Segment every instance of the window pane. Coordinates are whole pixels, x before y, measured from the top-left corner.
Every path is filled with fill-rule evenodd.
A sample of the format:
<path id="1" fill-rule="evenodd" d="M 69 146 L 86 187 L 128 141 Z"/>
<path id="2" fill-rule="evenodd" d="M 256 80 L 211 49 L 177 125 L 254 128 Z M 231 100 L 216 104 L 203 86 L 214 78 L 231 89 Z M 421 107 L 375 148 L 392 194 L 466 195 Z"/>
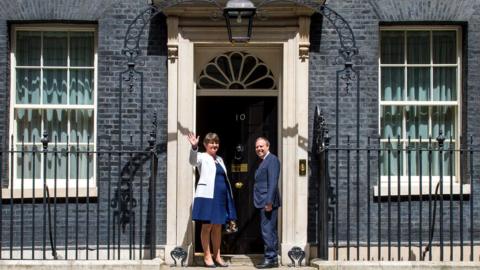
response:
<path id="1" fill-rule="evenodd" d="M 429 162 L 428 143 L 424 143 L 424 141 L 428 141 L 422 139 L 422 143 L 411 143 L 410 146 L 411 151 L 410 152 L 410 160 L 409 164 L 410 168 L 407 168 L 407 176 L 408 174 L 408 170 L 410 170 L 410 176 L 419 176 L 420 174 L 423 176 L 429 176 Z M 422 178 L 422 183 L 427 183 L 428 178 Z M 408 163 L 408 152 L 406 156 Z M 429 193 L 424 190 L 423 193 Z"/>
<path id="2" fill-rule="evenodd" d="M 446 176 L 455 175 L 455 160 L 456 152 L 454 151 L 455 147 L 455 142 L 449 143 L 451 142 L 447 142 L 444 144 L 443 159 L 443 175 Z M 444 179 L 444 181 L 449 183 L 451 179 Z"/>
<path id="3" fill-rule="evenodd" d="M 241 53 L 232 53 L 230 58 L 232 67 L 233 69 L 233 75 L 236 77 L 240 77 L 242 65 L 243 59 L 243 57 Z M 241 78 L 236 78 L 234 79 L 238 80 Z"/>
<path id="4" fill-rule="evenodd" d="M 19 104 L 40 104 L 40 70 L 36 69 L 16 69 L 16 102 Z"/>
<path id="5" fill-rule="evenodd" d="M 217 57 L 215 62 L 220 70 L 223 71 L 223 72 L 229 81 L 234 81 L 233 76 L 230 64 L 229 58 L 223 55 L 219 57 Z M 219 72 L 218 74 L 220 74 Z M 214 78 L 216 78 L 215 76 Z"/>
<path id="6" fill-rule="evenodd" d="M 449 140 L 450 136 L 454 139 L 456 138 L 455 129 L 455 112 L 453 106 L 434 106 L 432 109 L 432 137 L 435 138 L 439 135 L 439 131 L 441 130 L 446 139 Z"/>
<path id="7" fill-rule="evenodd" d="M 449 176 L 451 170 L 455 176 L 455 166 L 454 162 L 455 158 L 455 151 L 449 151 L 451 144 L 446 142 L 441 153 L 440 153 L 437 142 L 435 143 L 434 150 L 432 154 L 432 175 L 436 176 L 440 176 L 440 169 L 442 169 L 442 176 Z M 444 177 L 443 181 L 449 184 L 449 179 Z M 453 165 L 449 163 L 452 161 Z"/>
<path id="8" fill-rule="evenodd" d="M 212 78 L 213 80 L 217 80 L 220 83 L 225 84 L 224 88 L 226 88 L 229 82 L 229 80 L 226 76 L 224 71 L 220 70 L 218 66 L 212 63 L 210 63 L 206 66 L 205 70 L 205 74 Z"/>
<path id="9" fill-rule="evenodd" d="M 263 64 L 259 64 L 247 78 L 246 77 L 245 83 L 247 86 L 260 79 L 270 75 L 269 72 L 268 67 Z"/>
<path id="10" fill-rule="evenodd" d="M 456 59 L 457 46 L 456 45 L 456 31 L 433 31 L 433 63 L 437 64 L 448 64 L 446 63 L 454 64 L 457 62 Z"/>
<path id="11" fill-rule="evenodd" d="M 41 159 L 41 149 L 36 146 L 24 146 L 23 151 L 23 156 L 21 152 L 17 154 L 16 162 L 17 170 L 17 179 L 22 179 L 22 174 L 24 179 L 32 179 L 34 175 L 33 176 L 33 172 L 35 172 L 35 179 L 39 181 L 41 174 L 41 166 L 42 168 Z M 31 187 L 31 181 L 29 181 L 24 183 L 24 187 Z M 22 146 L 17 144 L 17 150 L 22 150 Z M 37 183 L 34 185 L 37 186 Z"/>
<path id="12" fill-rule="evenodd" d="M 247 85 L 248 88 L 257 89 L 274 89 L 275 87 L 275 82 L 273 78 L 273 75 L 270 74 L 270 76 L 264 78 L 254 83 Z M 230 89 L 243 89 L 243 86 L 240 84 L 232 84 L 230 87 Z"/>
<path id="13" fill-rule="evenodd" d="M 57 146 L 56 151 L 53 145 L 53 143 L 48 149 L 49 153 L 47 155 L 47 178 L 52 179 L 66 179 L 67 161 L 66 145 Z M 48 187 L 53 189 L 55 187 Z"/>
<path id="14" fill-rule="evenodd" d="M 404 69 L 396 67 L 383 67 L 381 70 L 382 100 L 387 101 L 398 101 L 403 100 L 402 96 L 404 81 Z"/>
<path id="15" fill-rule="evenodd" d="M 77 179 L 77 177 L 80 179 L 87 179 L 87 170 L 89 178 L 93 177 L 93 153 L 90 151 L 93 151 L 93 144 L 89 148 L 87 155 L 87 146 L 80 146 L 78 149 L 75 145 L 70 147 L 70 179 Z"/>
<path id="16" fill-rule="evenodd" d="M 454 67 L 439 67 L 433 69 L 433 74 L 434 78 L 433 85 L 434 89 L 433 90 L 433 101 L 457 101 L 456 79 L 456 75 L 457 69 Z"/>
<path id="17" fill-rule="evenodd" d="M 25 143 L 40 142 L 41 136 L 41 115 L 40 110 L 26 109 L 16 109 L 15 112 L 16 131 L 17 131 L 16 142 L 22 142 L 22 139 Z"/>
<path id="18" fill-rule="evenodd" d="M 56 70 L 44 70 L 43 74 L 43 104 L 67 104 L 67 70 L 60 70 L 54 69 Z"/>
<path id="19" fill-rule="evenodd" d="M 57 142 L 67 142 L 67 134 L 68 130 L 67 123 L 68 119 L 66 110 L 53 110 L 49 109 L 44 111 L 44 127 L 48 133 L 51 142 L 55 142 L 55 139 L 57 139 Z"/>
<path id="20" fill-rule="evenodd" d="M 199 81 L 199 88 L 202 89 L 216 89 L 220 88 L 220 89 L 229 87 L 227 86 L 229 85 L 220 82 L 220 81 L 213 80 L 208 77 L 201 77 Z"/>
<path id="21" fill-rule="evenodd" d="M 43 57 L 45 66 L 67 66 L 68 41 L 67 32 L 44 32 L 44 53 Z"/>
<path id="22" fill-rule="evenodd" d="M 70 104 L 93 104 L 93 88 L 94 84 L 93 79 L 93 70 L 73 70 L 73 68 L 70 72 Z"/>
<path id="23" fill-rule="evenodd" d="M 429 110 L 427 106 L 407 106 L 406 109 L 406 114 L 407 118 L 406 120 L 407 136 L 410 136 L 411 139 L 419 139 L 421 136 L 424 140 L 428 138 L 428 122 L 429 118 L 428 114 Z"/>
<path id="24" fill-rule="evenodd" d="M 242 71 L 242 73 L 240 77 L 240 81 L 243 81 L 250 73 L 258 63 L 258 59 L 250 55 L 249 55 L 245 57 L 243 66 Z"/>
<path id="25" fill-rule="evenodd" d="M 413 68 L 408 68 L 407 75 L 408 85 L 407 96 L 407 100 L 412 101 L 425 101 L 430 100 L 429 95 L 430 97 L 430 68 L 417 67 Z"/>
<path id="26" fill-rule="evenodd" d="M 392 140 L 390 144 L 388 142 L 382 143 L 381 160 L 382 175 L 386 176 L 390 175 L 391 176 L 399 176 L 398 172 L 400 171 L 400 175 L 404 174 L 403 173 L 403 159 L 402 150 L 398 151 L 398 145 L 397 140 Z M 396 183 L 398 179 L 392 178 L 390 183 Z M 399 146 L 402 147 L 402 144 Z"/>
<path id="27" fill-rule="evenodd" d="M 426 64 L 430 63 L 430 31 L 411 31 L 407 33 L 407 64 Z"/>
<path id="28" fill-rule="evenodd" d="M 73 144 L 77 142 L 77 138 L 80 143 L 87 143 L 87 139 L 91 144 L 93 141 L 93 125 L 94 121 L 93 116 L 94 118 L 93 110 L 74 110 L 70 112 L 70 140 Z"/>
<path id="29" fill-rule="evenodd" d="M 404 63 L 404 31 L 381 31 L 381 63 L 386 64 L 397 64 Z"/>
<path id="30" fill-rule="evenodd" d="M 94 51 L 94 36 L 92 32 L 70 32 L 70 56 L 71 66 L 90 66 L 90 67 L 94 65 L 94 57 L 93 59 Z"/>
<path id="31" fill-rule="evenodd" d="M 396 106 L 383 106 L 382 109 L 381 123 L 382 133 L 382 138 L 390 138 L 394 139 L 402 135 L 402 107 Z"/>
<path id="32" fill-rule="evenodd" d="M 41 39 L 41 32 L 35 32 L 19 31 L 17 32 L 16 49 L 16 62 L 18 66 L 40 66 Z"/>

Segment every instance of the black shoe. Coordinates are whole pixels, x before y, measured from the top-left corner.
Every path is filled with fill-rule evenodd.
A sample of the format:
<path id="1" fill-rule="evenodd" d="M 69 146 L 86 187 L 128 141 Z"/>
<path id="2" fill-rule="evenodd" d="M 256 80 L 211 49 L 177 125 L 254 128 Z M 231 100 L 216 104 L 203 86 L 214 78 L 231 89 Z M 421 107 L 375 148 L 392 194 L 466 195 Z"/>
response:
<path id="1" fill-rule="evenodd" d="M 265 261 L 261 263 L 254 266 L 258 269 L 262 269 L 273 268 L 277 268 L 279 266 L 277 261 Z"/>
<path id="2" fill-rule="evenodd" d="M 209 268 L 216 268 L 215 262 L 214 264 L 207 264 L 205 261 L 204 263 L 204 267 Z"/>
<path id="3" fill-rule="evenodd" d="M 230 266 L 226 263 L 220 264 L 222 263 L 216 262 L 218 261 L 214 260 L 214 264 L 218 267 L 226 267 Z"/>

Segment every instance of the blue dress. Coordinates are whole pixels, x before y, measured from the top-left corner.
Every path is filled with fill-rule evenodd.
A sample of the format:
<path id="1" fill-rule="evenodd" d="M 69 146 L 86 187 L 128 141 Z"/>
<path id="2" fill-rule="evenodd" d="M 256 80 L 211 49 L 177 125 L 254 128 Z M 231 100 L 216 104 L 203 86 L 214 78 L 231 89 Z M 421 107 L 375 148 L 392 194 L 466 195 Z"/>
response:
<path id="1" fill-rule="evenodd" d="M 228 206 L 227 201 L 229 194 L 225 172 L 220 164 L 216 163 L 216 171 L 214 191 L 214 195 L 213 199 L 205 198 L 195 198 L 192 213 L 192 219 L 198 221 L 202 221 L 206 223 L 215 224 L 225 224 L 229 219 L 227 212 Z"/>

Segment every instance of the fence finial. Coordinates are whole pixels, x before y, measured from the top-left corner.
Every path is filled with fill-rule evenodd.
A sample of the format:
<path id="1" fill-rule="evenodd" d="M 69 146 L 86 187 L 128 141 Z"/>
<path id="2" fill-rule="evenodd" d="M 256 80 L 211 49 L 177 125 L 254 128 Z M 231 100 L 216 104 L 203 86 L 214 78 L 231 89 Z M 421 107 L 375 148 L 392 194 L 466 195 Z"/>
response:
<path id="1" fill-rule="evenodd" d="M 330 144 L 330 140 L 331 138 L 329 134 L 329 130 L 326 126 L 325 128 L 324 143 L 324 147 L 327 148 L 328 148 Z"/>
<path id="2" fill-rule="evenodd" d="M 439 148 L 443 148 L 444 144 L 445 138 L 441 129 L 439 132 L 439 134 L 436 139 L 439 145 Z"/>
<path id="3" fill-rule="evenodd" d="M 50 142 L 49 137 L 47 130 L 44 130 L 42 137 L 41 142 L 43 145 L 43 150 L 46 151 L 47 151 L 48 147 L 48 143 Z"/>
<path id="4" fill-rule="evenodd" d="M 152 151 L 154 150 L 154 146 L 156 142 L 157 132 L 157 112 L 155 111 L 153 115 L 152 126 L 152 128 L 149 135 L 150 135 L 148 142 L 150 146 Z"/>

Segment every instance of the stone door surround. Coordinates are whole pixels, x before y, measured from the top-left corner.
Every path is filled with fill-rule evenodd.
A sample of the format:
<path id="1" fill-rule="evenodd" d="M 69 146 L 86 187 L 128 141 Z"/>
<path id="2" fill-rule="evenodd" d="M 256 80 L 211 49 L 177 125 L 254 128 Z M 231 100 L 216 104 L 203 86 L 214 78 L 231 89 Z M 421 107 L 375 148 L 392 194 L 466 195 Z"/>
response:
<path id="1" fill-rule="evenodd" d="M 307 234 L 308 177 L 298 175 L 299 159 L 308 159 L 308 56 L 310 21 L 311 11 L 294 5 L 274 6 L 271 11 L 272 16 L 265 21 L 256 22 L 251 43 L 234 45 L 228 43 L 224 21 L 213 21 L 209 19 L 209 9 L 205 7 L 179 7 L 166 10 L 168 30 L 168 113 L 167 176 L 167 217 L 166 244 L 164 248 L 164 258 L 167 263 L 173 263 L 170 253 L 176 246 L 181 246 L 188 251 L 188 263 L 193 262 L 193 251 L 194 227 L 191 218 L 191 210 L 194 188 L 194 169 L 189 165 L 188 158 L 190 146 L 185 137 L 190 132 L 195 132 L 195 103 L 197 95 L 195 82 L 199 65 L 219 53 L 238 50 L 254 53 L 267 62 L 278 63 L 271 66 L 279 79 L 278 103 L 279 133 L 279 154 L 282 164 L 281 173 L 282 207 L 280 213 L 279 226 L 280 250 L 283 264 L 289 263 L 287 252 L 294 246 L 298 246 L 306 251 L 308 260 L 309 250 Z"/>

